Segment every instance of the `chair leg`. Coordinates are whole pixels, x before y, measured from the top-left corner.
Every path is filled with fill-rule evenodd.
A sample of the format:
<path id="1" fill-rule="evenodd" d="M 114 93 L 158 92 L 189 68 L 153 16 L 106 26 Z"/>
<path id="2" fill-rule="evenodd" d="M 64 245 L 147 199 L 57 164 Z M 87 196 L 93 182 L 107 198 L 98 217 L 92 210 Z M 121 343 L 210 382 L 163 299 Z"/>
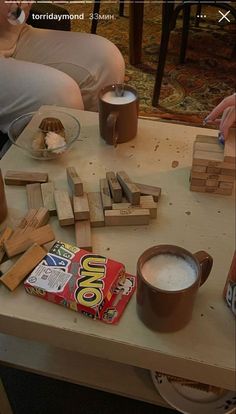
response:
<path id="1" fill-rule="evenodd" d="M 119 16 L 124 17 L 124 4 L 125 0 L 120 0 L 119 3 Z"/>
<path id="2" fill-rule="evenodd" d="M 93 15 L 98 14 L 99 14 L 100 10 L 100 0 L 95 0 L 94 5 L 93 11 Z M 91 32 L 92 34 L 96 34 L 97 27 L 98 21 L 98 19 L 94 19 L 93 17 L 91 27 Z"/>
<path id="3" fill-rule="evenodd" d="M 160 94 L 162 81 L 164 73 L 164 70 L 166 59 L 170 34 L 170 29 L 172 16 L 174 7 L 173 3 L 164 2 L 162 6 L 163 7 L 162 20 L 162 33 L 160 46 L 158 66 L 157 69 L 155 81 L 152 102 L 153 107 L 157 107 L 158 105 Z"/>
<path id="4" fill-rule="evenodd" d="M 200 19 L 201 18 L 197 16 L 200 16 L 202 11 L 202 7 L 200 3 L 197 5 L 197 7 L 195 19 L 195 27 L 199 27 Z"/>
<path id="5" fill-rule="evenodd" d="M 185 61 L 188 38 L 189 30 L 190 17 L 190 13 L 191 9 L 190 10 L 190 5 L 185 5 L 183 9 L 183 21 L 182 36 L 181 40 L 180 57 L 180 62 L 182 65 Z"/>

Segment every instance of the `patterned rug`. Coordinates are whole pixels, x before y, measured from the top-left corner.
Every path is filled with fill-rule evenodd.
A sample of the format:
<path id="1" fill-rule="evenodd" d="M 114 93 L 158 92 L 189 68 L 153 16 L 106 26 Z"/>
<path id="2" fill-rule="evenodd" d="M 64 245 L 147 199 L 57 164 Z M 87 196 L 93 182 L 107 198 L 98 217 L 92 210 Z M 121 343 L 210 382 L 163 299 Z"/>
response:
<path id="1" fill-rule="evenodd" d="M 120 17 L 118 13 L 118 4 L 105 3 L 100 6 L 100 15 L 114 15 L 115 19 L 98 20 L 97 34 L 106 37 L 116 44 L 121 51 L 126 61 L 126 82 L 136 88 L 140 97 L 140 115 L 147 117 L 156 117 L 198 125 L 201 125 L 204 118 L 215 105 L 220 102 L 222 98 L 234 92 L 235 86 L 236 61 L 234 48 L 236 37 L 236 24 L 231 14 L 231 23 L 219 25 L 217 22 L 219 18 L 218 8 L 212 7 L 204 7 L 203 11 L 207 18 L 202 20 L 199 27 L 194 26 L 196 7 L 192 7 L 191 26 L 187 51 L 186 61 L 184 65 L 179 65 L 179 54 L 182 19 L 180 15 L 175 29 L 171 34 L 160 98 L 158 108 L 154 108 L 151 103 L 158 58 L 161 30 L 161 4 L 145 4 L 144 13 L 143 47 L 142 52 L 142 64 L 135 67 L 128 63 L 129 43 L 128 32 L 129 34 L 128 4 L 125 8 L 125 17 Z M 72 21 L 72 30 L 90 32 L 91 26 L 90 14 L 93 6 L 89 4 L 85 5 L 65 5 L 70 13 L 85 13 L 84 20 Z"/>

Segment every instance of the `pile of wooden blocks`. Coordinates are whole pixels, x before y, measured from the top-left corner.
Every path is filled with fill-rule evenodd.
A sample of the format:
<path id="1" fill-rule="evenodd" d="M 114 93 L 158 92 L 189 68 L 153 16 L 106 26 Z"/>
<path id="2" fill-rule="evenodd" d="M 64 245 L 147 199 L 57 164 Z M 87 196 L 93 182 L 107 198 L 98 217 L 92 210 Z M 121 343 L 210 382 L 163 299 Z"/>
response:
<path id="1" fill-rule="evenodd" d="M 47 213 L 47 221 L 50 215 L 57 215 L 59 222 L 61 226 L 75 225 L 75 237 L 77 246 L 86 250 L 92 251 L 91 231 L 91 227 L 112 226 L 143 225 L 149 224 L 150 218 L 156 218 L 157 212 L 157 203 L 161 194 L 161 188 L 132 182 L 128 175 L 123 171 L 115 173 L 111 171 L 106 173 L 106 177 L 99 179 L 100 191 L 84 193 L 84 186 L 75 167 L 67 167 L 66 172 L 69 189 L 55 189 L 54 183 L 48 181 L 48 174 L 36 172 L 12 171 L 7 171 L 5 175 L 5 185 L 18 185 L 25 186 L 29 209 L 28 213 L 19 226 L 23 234 L 18 234 L 13 248 L 10 240 L 4 243 L 4 247 L 8 257 L 12 257 L 12 251 L 17 254 L 23 251 L 21 246 L 28 247 L 30 242 L 25 240 L 30 237 L 31 243 L 35 242 L 41 245 L 43 244 L 41 238 L 37 236 L 40 231 L 45 235 L 47 230 L 47 242 L 52 236 L 50 225 L 46 224 L 46 220 L 40 222 L 43 227 L 32 229 L 32 222 L 37 222 L 34 216 L 36 210 L 41 215 L 43 211 Z M 18 228 L 14 233 L 19 232 Z M 19 239 L 20 235 L 23 240 Z"/>
<path id="2" fill-rule="evenodd" d="M 230 135 L 226 141 L 224 147 L 219 143 L 218 138 L 204 135 L 198 135 L 194 143 L 193 160 L 190 178 L 190 190 L 200 192 L 227 195 L 231 195 L 233 191 L 235 179 L 235 174 L 236 170 L 235 165 L 236 160 L 235 153 L 235 145 L 236 141 L 235 132 L 231 131 Z"/>

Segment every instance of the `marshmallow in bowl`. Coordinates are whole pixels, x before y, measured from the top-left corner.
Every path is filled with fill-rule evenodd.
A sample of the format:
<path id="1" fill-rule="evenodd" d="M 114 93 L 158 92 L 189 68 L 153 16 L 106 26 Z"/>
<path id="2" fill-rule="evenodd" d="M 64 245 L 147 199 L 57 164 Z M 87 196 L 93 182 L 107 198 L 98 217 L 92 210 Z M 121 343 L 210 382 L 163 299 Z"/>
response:
<path id="1" fill-rule="evenodd" d="M 66 143 L 65 138 L 58 134 L 54 132 L 48 132 L 45 137 L 45 141 L 46 143 L 47 149 L 59 154 L 60 153 L 64 152 L 66 148 L 59 148 L 57 147 L 62 147 L 66 145 Z"/>

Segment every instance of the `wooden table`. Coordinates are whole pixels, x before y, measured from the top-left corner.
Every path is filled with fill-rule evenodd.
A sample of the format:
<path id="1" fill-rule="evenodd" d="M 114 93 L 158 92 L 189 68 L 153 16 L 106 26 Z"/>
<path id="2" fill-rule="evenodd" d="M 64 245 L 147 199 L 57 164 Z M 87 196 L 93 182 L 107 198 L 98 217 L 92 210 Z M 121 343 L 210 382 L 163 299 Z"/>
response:
<path id="1" fill-rule="evenodd" d="M 70 151 L 57 161 L 41 162 L 28 158 L 16 148 L 11 148 L 1 162 L 1 170 L 18 169 L 48 171 L 50 178 L 55 180 L 57 187 L 67 187 L 65 168 L 69 165 L 77 167 L 87 191 L 98 190 L 98 181 L 107 171 L 124 169 L 135 181 L 161 186 L 163 193 L 158 205 L 158 216 L 149 226 L 129 227 L 105 227 L 92 229 L 94 252 L 122 261 L 129 272 L 135 274 L 137 258 L 149 246 L 164 243 L 177 244 L 191 251 L 206 250 L 214 257 L 214 265 L 210 277 L 198 293 L 192 320 L 184 330 L 171 334 L 152 332 L 137 317 L 134 295 L 117 326 L 110 326 L 26 294 L 22 286 L 12 293 L 0 285 L 0 328 L 1 336 L 0 359 L 12 365 L 44 374 L 158 404 L 164 404 L 153 387 L 148 370 L 155 370 L 200 381 L 233 390 L 235 385 L 234 380 L 235 356 L 234 317 L 222 299 L 222 293 L 234 249 L 234 198 L 189 192 L 189 175 L 191 163 L 193 141 L 197 133 L 215 135 L 215 131 L 155 121 L 139 120 L 139 134 L 134 140 L 114 148 L 108 145 L 98 136 L 98 114 L 71 110 L 81 123 L 81 138 Z M 6 187 L 9 212 L 8 224 L 16 224 L 20 217 L 26 213 L 27 205 L 25 188 Z M 73 228 L 60 228 L 55 217 L 51 219 L 58 239 L 70 242 L 75 242 Z M 180 162 L 177 168 L 172 167 L 173 160 Z"/>

